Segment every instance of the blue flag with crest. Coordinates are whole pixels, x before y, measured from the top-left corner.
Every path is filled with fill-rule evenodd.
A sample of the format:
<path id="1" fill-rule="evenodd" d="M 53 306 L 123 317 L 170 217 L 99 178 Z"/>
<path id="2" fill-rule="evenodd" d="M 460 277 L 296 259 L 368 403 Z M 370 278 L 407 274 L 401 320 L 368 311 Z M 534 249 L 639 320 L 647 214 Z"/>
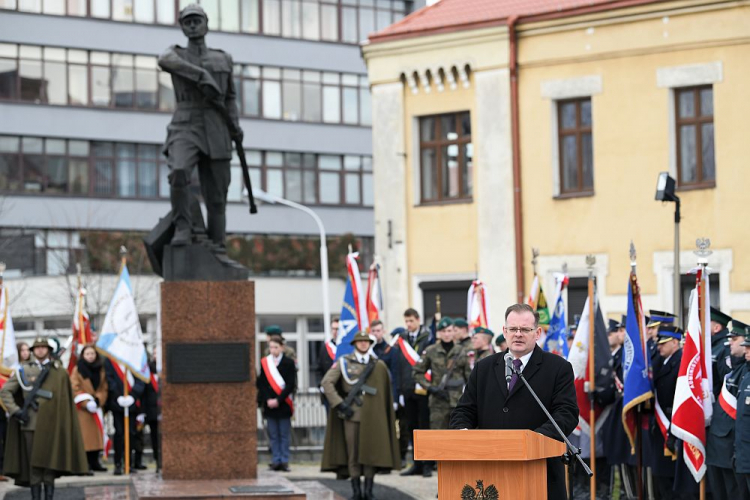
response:
<path id="1" fill-rule="evenodd" d="M 340 316 L 339 324 L 340 332 L 339 331 L 336 353 L 336 361 L 342 356 L 354 351 L 351 341 L 359 330 L 359 324 L 356 311 L 354 296 L 351 279 L 348 279 L 345 291 L 343 304 Z"/>
<path id="2" fill-rule="evenodd" d="M 556 302 L 553 314 L 549 323 L 549 328 L 544 343 L 543 347 L 545 351 L 551 352 L 567 358 L 569 351 L 567 340 L 567 329 L 565 317 L 565 307 L 561 286 Z"/>

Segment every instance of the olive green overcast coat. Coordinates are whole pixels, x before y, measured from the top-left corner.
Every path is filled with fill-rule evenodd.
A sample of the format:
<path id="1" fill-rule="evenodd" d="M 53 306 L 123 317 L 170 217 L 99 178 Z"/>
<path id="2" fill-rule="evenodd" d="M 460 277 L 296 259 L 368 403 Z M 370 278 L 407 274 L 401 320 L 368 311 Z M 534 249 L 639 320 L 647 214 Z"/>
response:
<path id="1" fill-rule="evenodd" d="M 88 465 L 84 449 L 70 382 L 67 372 L 59 361 L 52 361 L 53 365 L 42 387 L 54 394 L 51 400 L 39 398 L 39 409 L 37 413 L 32 450 L 29 458 L 18 419 L 9 417 L 4 460 L 4 475 L 14 478 L 17 486 L 29 486 L 30 466 L 53 470 L 58 476 L 67 475 L 80 475 L 88 472 Z M 14 399 L 12 403 L 4 396 L 3 401 L 11 415 L 19 409 L 18 404 L 23 402 L 22 392 L 14 376 L 8 380 L 1 391 L 13 393 Z M 34 363 L 23 363 L 25 367 Z"/>
<path id="2" fill-rule="evenodd" d="M 363 403 L 361 410 L 359 441 L 359 463 L 381 469 L 400 469 L 401 462 L 395 424 L 390 377 L 388 370 L 384 362 L 378 361 L 376 367 L 370 375 L 366 384 L 377 389 L 377 395 L 362 395 Z M 343 422 L 337 415 L 335 408 L 329 411 L 321 469 L 325 472 L 331 471 L 345 473 L 348 464 Z M 336 384 L 340 396 L 347 397 L 341 387 L 344 382 L 341 377 Z"/>

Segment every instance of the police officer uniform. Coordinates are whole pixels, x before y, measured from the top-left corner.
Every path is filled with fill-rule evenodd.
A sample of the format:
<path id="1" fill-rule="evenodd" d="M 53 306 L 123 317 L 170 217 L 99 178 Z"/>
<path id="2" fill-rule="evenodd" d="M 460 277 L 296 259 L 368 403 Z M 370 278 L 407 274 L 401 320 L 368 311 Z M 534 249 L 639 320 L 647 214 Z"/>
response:
<path id="1" fill-rule="evenodd" d="M 727 339 L 729 331 L 728 325 L 732 318 L 714 307 L 710 307 L 711 323 L 717 323 L 722 326 L 722 330 L 711 336 L 713 375 L 713 390 L 714 395 L 719 395 L 724 378 L 731 370 L 730 350 Z"/>
<path id="2" fill-rule="evenodd" d="M 172 45 L 159 59 L 158 63 L 161 69 L 171 74 L 177 108 L 168 127 L 168 136 L 163 151 L 167 157 L 171 172 L 169 176 L 172 217 L 175 229 L 172 245 L 184 245 L 190 243 L 191 229 L 195 224 L 191 216 L 189 187 L 192 171 L 197 165 L 201 189 L 207 212 L 207 230 L 209 238 L 218 245 L 223 246 L 225 237 L 226 219 L 225 210 L 230 178 L 230 162 L 233 150 L 232 137 L 241 137 L 233 76 L 233 62 L 231 56 L 220 50 L 207 48 L 203 43 L 190 40 L 187 48 Z M 179 18 L 181 25 L 189 16 L 200 16 L 208 22 L 206 13 L 200 6 L 193 4 L 186 7 L 180 12 Z"/>
<path id="3" fill-rule="evenodd" d="M 737 481 L 741 493 L 746 499 L 750 493 L 750 358 L 750 329 L 746 329 L 745 340 L 741 345 L 745 347 L 745 372 L 739 384 L 737 398 L 737 418 L 735 424 L 735 448 L 734 469 L 737 476 Z"/>

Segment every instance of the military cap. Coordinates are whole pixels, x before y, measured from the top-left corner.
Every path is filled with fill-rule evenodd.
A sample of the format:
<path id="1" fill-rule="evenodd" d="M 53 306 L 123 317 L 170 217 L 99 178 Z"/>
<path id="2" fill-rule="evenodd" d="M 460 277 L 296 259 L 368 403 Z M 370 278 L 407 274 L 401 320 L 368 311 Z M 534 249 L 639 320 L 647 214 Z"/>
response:
<path id="1" fill-rule="evenodd" d="M 181 21 L 185 18 L 191 15 L 197 15 L 202 17 L 207 20 L 207 14 L 201 6 L 197 4 L 190 4 L 180 11 L 179 16 L 179 21 Z"/>
<path id="2" fill-rule="evenodd" d="M 746 332 L 745 338 L 744 342 L 743 342 L 740 344 L 741 346 L 750 347 L 750 330 L 749 328 Z"/>
<path id="3" fill-rule="evenodd" d="M 462 318 L 458 318 L 454 320 L 453 324 L 455 327 L 464 328 L 468 328 L 469 326 L 468 322 L 464 319 Z"/>
<path id="4" fill-rule="evenodd" d="M 489 329 L 482 327 L 476 327 L 474 330 L 474 334 L 483 334 L 491 336 L 489 337 L 494 337 L 494 332 L 493 332 Z"/>
<path id="5" fill-rule="evenodd" d="M 283 332 L 280 326 L 278 325 L 269 325 L 264 330 L 267 335 L 277 335 L 282 336 Z"/>
<path id="6" fill-rule="evenodd" d="M 449 317 L 443 317 L 439 322 L 437 325 L 437 330 L 442 330 L 454 324 L 453 320 Z"/>
<path id="7" fill-rule="evenodd" d="M 48 340 L 40 336 L 36 337 L 32 345 L 32 350 L 37 347 L 47 347 L 51 352 L 52 348 L 53 347 L 49 344 Z"/>
<path id="8" fill-rule="evenodd" d="M 728 324 L 732 319 L 730 316 L 722 312 L 718 308 L 710 307 L 710 320 L 721 324 L 725 329 Z"/>
<path id="9" fill-rule="evenodd" d="M 733 337 L 745 336 L 747 333 L 747 329 L 750 328 L 747 324 L 741 322 L 733 318 L 731 322 L 731 327 L 729 330 L 728 336 Z"/>
<path id="10" fill-rule="evenodd" d="M 371 344 L 375 343 L 375 341 L 374 337 L 362 331 L 358 331 L 353 338 L 350 343 L 350 344 L 354 345 L 353 344 L 359 341 L 367 341 L 371 343 Z"/>
<path id="11" fill-rule="evenodd" d="M 654 327 L 658 326 L 662 324 L 673 324 L 676 318 L 674 314 L 666 312 L 655 310 L 649 310 L 650 316 L 646 322 L 648 327 Z"/>
<path id="12" fill-rule="evenodd" d="M 682 339 L 683 330 L 676 326 L 668 326 L 664 325 L 659 328 L 657 344 L 662 344 L 674 339 L 678 341 Z"/>
<path id="13" fill-rule="evenodd" d="M 503 334 L 499 334 L 496 338 L 495 341 L 495 345 L 499 347 L 503 342 L 506 342 L 506 340 Z"/>
<path id="14" fill-rule="evenodd" d="M 609 326 L 608 327 L 608 333 L 612 333 L 617 331 L 620 327 L 620 323 L 616 320 L 610 319 L 608 319 Z"/>

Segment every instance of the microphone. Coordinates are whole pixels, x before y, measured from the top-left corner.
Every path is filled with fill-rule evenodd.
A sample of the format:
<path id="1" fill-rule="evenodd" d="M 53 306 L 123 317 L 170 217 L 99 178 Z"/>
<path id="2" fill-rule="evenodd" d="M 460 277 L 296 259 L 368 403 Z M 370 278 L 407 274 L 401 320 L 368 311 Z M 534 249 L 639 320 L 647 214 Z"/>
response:
<path id="1" fill-rule="evenodd" d="M 513 359 L 512 353 L 508 352 L 504 355 L 505 365 L 505 374 L 506 382 L 509 384 L 512 377 L 513 369 L 512 363 Z"/>

